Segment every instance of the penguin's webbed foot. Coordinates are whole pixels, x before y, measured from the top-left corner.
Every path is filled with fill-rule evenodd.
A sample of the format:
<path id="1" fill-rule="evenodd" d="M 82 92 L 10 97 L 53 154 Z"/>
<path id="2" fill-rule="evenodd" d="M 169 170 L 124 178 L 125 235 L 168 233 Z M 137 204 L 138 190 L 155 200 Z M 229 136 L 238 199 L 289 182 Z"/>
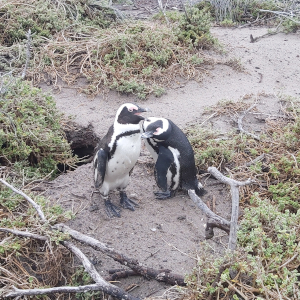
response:
<path id="1" fill-rule="evenodd" d="M 173 191 L 167 191 L 163 192 L 161 191 L 157 191 L 159 192 L 154 192 L 154 193 L 156 197 L 156 199 L 163 200 L 170 198 L 174 196 L 172 192 Z"/>
<path id="2" fill-rule="evenodd" d="M 128 209 L 132 211 L 136 210 L 135 209 L 135 207 L 139 207 L 139 205 L 135 202 L 132 200 L 128 198 L 126 193 L 121 191 L 120 194 L 120 203 L 123 208 Z"/>
<path id="3" fill-rule="evenodd" d="M 121 209 L 113 204 L 109 199 L 107 200 L 105 200 L 105 209 L 107 214 L 109 218 L 116 217 L 121 217 L 120 210 L 121 212 Z"/>

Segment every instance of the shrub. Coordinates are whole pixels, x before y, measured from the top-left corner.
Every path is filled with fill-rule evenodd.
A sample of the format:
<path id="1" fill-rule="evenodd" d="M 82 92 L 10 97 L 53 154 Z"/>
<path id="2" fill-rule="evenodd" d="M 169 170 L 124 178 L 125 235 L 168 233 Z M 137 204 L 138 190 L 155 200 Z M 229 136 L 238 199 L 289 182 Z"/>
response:
<path id="1" fill-rule="evenodd" d="M 72 155 L 70 146 L 61 127 L 62 116 L 55 107 L 55 103 L 51 96 L 42 93 L 39 89 L 31 87 L 27 82 L 18 81 L 10 87 L 6 94 L 0 100 L 0 113 L 1 117 L 0 126 L 0 160 L 2 164 L 7 165 L 16 164 L 16 169 L 24 169 L 24 174 L 31 178 L 38 175 L 47 174 L 56 170 L 57 163 L 67 164 L 71 165 L 77 160 Z"/>

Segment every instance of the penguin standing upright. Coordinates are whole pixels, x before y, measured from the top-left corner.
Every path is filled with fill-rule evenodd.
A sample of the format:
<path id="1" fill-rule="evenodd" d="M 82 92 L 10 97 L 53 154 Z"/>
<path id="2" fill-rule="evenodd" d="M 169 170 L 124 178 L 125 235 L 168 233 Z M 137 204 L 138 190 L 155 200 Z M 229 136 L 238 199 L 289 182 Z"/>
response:
<path id="1" fill-rule="evenodd" d="M 193 149 L 184 133 L 170 119 L 150 117 L 144 121 L 142 127 L 144 132 L 141 137 L 145 139 L 145 144 L 155 161 L 155 176 L 156 182 L 161 191 L 155 192 L 156 198 L 161 199 L 166 199 L 174 196 L 179 187 L 185 190 L 193 189 L 199 197 L 205 193 L 202 185 L 198 182 Z"/>
<path id="2" fill-rule="evenodd" d="M 134 166 L 136 163 L 140 154 L 141 144 L 141 134 L 140 121 L 145 119 L 140 114 L 148 110 L 130 103 L 127 103 L 120 106 L 118 110 L 113 124 L 109 129 L 107 133 L 98 144 L 96 154 L 93 161 L 94 173 L 94 179 L 95 187 L 100 193 L 105 202 L 106 211 L 109 217 L 114 216 L 120 217 L 120 209 L 111 202 L 109 198 L 109 192 L 116 189 L 120 191 L 120 203 L 122 207 L 134 211 L 134 207 L 138 205 L 126 196 L 125 189 L 129 183 L 129 179 Z"/>

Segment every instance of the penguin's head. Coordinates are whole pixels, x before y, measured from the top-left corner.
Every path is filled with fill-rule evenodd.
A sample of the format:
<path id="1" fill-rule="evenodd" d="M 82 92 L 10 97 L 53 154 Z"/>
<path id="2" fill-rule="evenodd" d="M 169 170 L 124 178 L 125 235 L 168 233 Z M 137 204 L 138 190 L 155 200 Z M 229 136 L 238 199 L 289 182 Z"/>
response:
<path id="1" fill-rule="evenodd" d="M 167 139 L 169 135 L 170 128 L 170 124 L 168 120 L 163 118 L 150 117 L 145 120 L 144 119 L 143 128 L 144 132 L 141 137 L 144 138 L 151 138 L 162 141 Z"/>
<path id="2" fill-rule="evenodd" d="M 147 108 L 142 108 L 135 104 L 130 103 L 126 103 L 122 105 L 121 105 L 118 110 L 116 115 L 116 119 L 117 123 L 122 124 L 139 124 L 140 121 L 145 119 L 140 114 L 144 112 L 149 111 Z"/>

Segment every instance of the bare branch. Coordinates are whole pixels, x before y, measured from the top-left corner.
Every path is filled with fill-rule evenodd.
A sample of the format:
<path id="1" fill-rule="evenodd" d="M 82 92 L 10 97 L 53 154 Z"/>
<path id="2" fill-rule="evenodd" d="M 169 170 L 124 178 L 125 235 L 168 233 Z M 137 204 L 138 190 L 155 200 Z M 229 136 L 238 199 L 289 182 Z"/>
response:
<path id="1" fill-rule="evenodd" d="M 30 59 L 31 55 L 30 51 L 31 45 L 31 31 L 29 28 L 27 35 L 26 33 L 27 41 L 26 58 L 25 66 L 21 76 L 21 79 L 24 79 L 26 75 L 26 73 Z"/>
<path id="2" fill-rule="evenodd" d="M 188 193 L 192 201 L 205 213 L 208 218 L 205 234 L 206 239 L 210 239 L 214 236 L 213 229 L 215 227 L 217 227 L 223 230 L 228 233 L 229 233 L 230 229 L 230 222 L 223 218 L 217 215 L 209 209 L 205 203 L 197 196 L 194 190 L 189 190 Z"/>
<path id="3" fill-rule="evenodd" d="M 0 228 L 0 231 L 10 233 L 19 236 L 31 238 L 36 239 L 47 241 L 50 240 L 45 236 L 44 236 L 28 232 L 22 231 L 16 229 Z"/>
<path id="4" fill-rule="evenodd" d="M 111 274 L 107 277 L 106 278 L 107 281 L 114 281 L 118 280 L 122 278 L 126 278 L 130 276 L 135 276 L 140 275 L 135 272 L 136 271 L 130 270 L 114 269 L 116 270 L 109 270 L 109 274 Z"/>
<path id="5" fill-rule="evenodd" d="M 157 0 L 159 7 L 162 13 L 163 14 L 167 24 L 169 25 L 169 21 L 166 15 L 165 10 L 164 11 L 163 5 L 161 0 Z"/>
<path id="6" fill-rule="evenodd" d="M 93 284 L 89 285 L 74 287 L 67 286 L 50 288 L 40 289 L 27 289 L 25 290 L 14 288 L 14 291 L 8 292 L 4 297 L 6 298 L 11 297 L 11 298 L 15 297 L 28 296 L 41 295 L 59 293 L 75 293 L 93 291 L 100 291 L 100 290 L 108 294 L 107 288 L 103 288 L 103 286 L 99 284 Z M 134 300 L 139 300 L 139 298 L 133 297 L 126 293 L 129 297 L 120 298 L 118 294 L 113 294 L 113 296 L 119 299 Z"/>
<path id="7" fill-rule="evenodd" d="M 2 179 L 0 179 L 0 183 L 1 182 L 8 187 L 13 191 L 18 194 L 22 196 L 34 207 L 43 223 L 45 223 L 47 221 L 41 208 L 37 203 L 24 193 L 21 191 L 15 188 L 4 180 Z"/>
<path id="8" fill-rule="evenodd" d="M 239 190 L 238 186 L 234 185 L 231 185 L 232 203 L 232 209 L 230 227 L 229 240 L 228 244 L 228 248 L 233 251 L 235 250 L 237 242 L 237 233 L 238 227 L 237 222 L 238 224 L 239 204 Z"/>
<path id="9" fill-rule="evenodd" d="M 209 166 L 208 171 L 210 173 L 216 178 L 220 181 L 229 185 L 230 185 L 231 189 L 232 199 L 232 210 L 230 226 L 229 239 L 229 249 L 233 251 L 236 247 L 237 241 L 238 220 L 239 206 L 239 186 L 243 186 L 249 184 L 254 183 L 254 181 L 250 179 L 247 180 L 242 182 L 226 177 L 214 167 L 210 167 Z"/>
<path id="10" fill-rule="evenodd" d="M 256 158 L 245 164 L 245 166 L 249 167 L 250 166 L 253 164 L 254 164 L 264 159 L 266 155 L 264 152 L 263 154 L 262 154 Z"/>
<path id="11" fill-rule="evenodd" d="M 73 238 L 77 240 L 90 246 L 96 250 L 104 253 L 119 263 L 128 267 L 135 271 L 136 273 L 141 275 L 147 278 L 151 278 L 168 283 L 169 284 L 182 286 L 186 285 L 184 281 L 184 277 L 178 274 L 174 274 L 169 270 L 164 269 L 162 270 L 158 270 L 151 268 L 143 266 L 139 261 L 135 259 L 129 258 L 111 248 L 109 248 L 103 243 L 93 238 L 83 234 L 71 228 L 64 224 L 58 224 L 53 227 L 63 232 L 67 233 Z"/>
<path id="12" fill-rule="evenodd" d="M 293 19 L 293 13 L 291 12 L 278 11 L 274 11 L 268 10 L 260 9 L 260 11 L 265 12 L 267 12 L 275 14 L 280 16 L 283 17 L 287 18 L 292 21 L 296 23 L 296 24 L 300 24 L 299 20 L 298 22 L 294 17 Z"/>
<path id="13" fill-rule="evenodd" d="M 239 116 L 238 121 L 238 127 L 241 132 L 252 137 L 257 140 L 260 140 L 260 137 L 257 136 L 244 130 L 242 125 L 242 121 L 246 114 L 253 108 L 258 104 L 255 103 L 251 106 Z"/>
<path id="14" fill-rule="evenodd" d="M 104 286 L 108 286 L 111 285 L 107 283 L 100 275 L 97 271 L 94 266 L 80 249 L 70 242 L 66 241 L 62 241 L 61 244 L 65 246 L 67 249 L 73 253 L 79 258 L 83 265 L 86 271 L 87 272 L 88 272 L 91 277 L 95 282 Z"/>
<path id="15" fill-rule="evenodd" d="M 16 297 L 25 296 L 38 295 L 58 293 L 74 293 L 90 291 L 95 290 L 101 291 L 118 299 L 131 300 L 139 300 L 139 298 L 134 297 L 118 287 L 111 284 L 104 280 L 97 271 L 94 266 L 89 260 L 83 253 L 80 249 L 70 242 L 64 241 L 60 243 L 63 245 L 80 259 L 86 271 L 97 284 L 75 287 L 64 286 L 66 287 L 59 287 L 44 289 L 31 289 L 23 290 L 14 288 L 14 291 L 6 293 L 6 297 Z"/>
<path id="16" fill-rule="evenodd" d="M 236 186 L 244 186 L 256 182 L 250 179 L 249 179 L 246 181 L 240 182 L 242 181 L 237 181 L 233 179 L 229 178 L 225 176 L 220 172 L 219 172 L 217 168 L 213 167 L 209 167 L 208 170 L 209 173 L 213 175 L 216 179 L 222 182 L 231 186 L 233 185 Z"/>

